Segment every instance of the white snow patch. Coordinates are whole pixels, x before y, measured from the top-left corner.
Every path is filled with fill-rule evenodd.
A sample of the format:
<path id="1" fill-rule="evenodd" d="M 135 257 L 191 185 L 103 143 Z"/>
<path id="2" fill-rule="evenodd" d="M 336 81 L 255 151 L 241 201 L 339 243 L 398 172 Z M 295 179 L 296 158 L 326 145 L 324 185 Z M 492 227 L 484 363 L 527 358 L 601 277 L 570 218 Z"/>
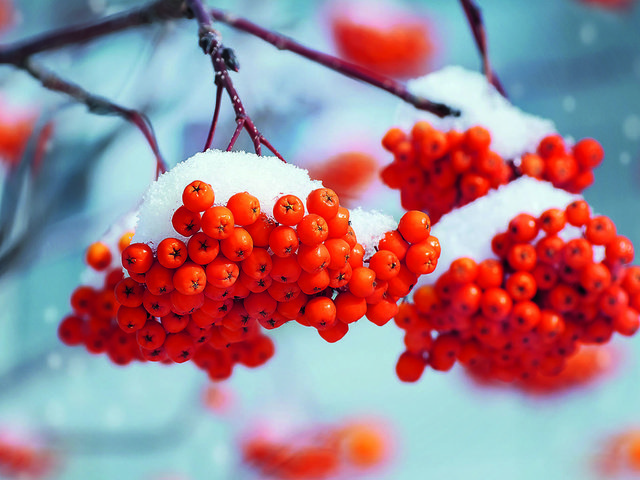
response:
<path id="1" fill-rule="evenodd" d="M 320 181 L 310 179 L 307 171 L 294 165 L 285 163 L 275 157 L 267 156 L 258 156 L 252 153 L 240 152 L 223 152 L 216 149 L 197 154 L 177 165 L 154 182 L 144 196 L 138 214 L 138 223 L 133 241 L 146 243 L 154 248 L 165 238 L 171 237 L 187 240 L 174 230 L 171 221 L 174 212 L 182 203 L 182 193 L 185 187 L 196 179 L 213 185 L 216 205 L 224 205 L 233 194 L 245 191 L 258 198 L 262 212 L 272 218 L 273 207 L 278 198 L 287 194 L 295 195 L 304 202 L 310 192 L 323 186 Z M 385 232 L 397 228 L 397 224 L 392 218 L 377 212 L 367 212 L 357 209 L 349 213 L 358 242 L 364 246 L 367 252 L 371 252 Z"/>
<path id="2" fill-rule="evenodd" d="M 542 138 L 557 131 L 553 122 L 524 112 L 514 106 L 491 85 L 481 73 L 470 71 L 458 66 L 449 66 L 420 78 L 409 81 L 407 85 L 409 90 L 432 101 L 444 103 L 461 110 L 461 116 L 441 118 L 427 112 L 418 110 L 406 103 L 401 104 L 396 115 L 396 121 L 400 127 L 408 131 L 417 120 L 426 120 L 439 129 L 446 131 L 453 129 L 463 131 L 473 126 L 479 125 L 488 129 L 492 137 L 491 149 L 506 159 L 513 159 L 527 152 L 534 152 Z"/>
<path id="3" fill-rule="evenodd" d="M 397 229 L 398 224 L 392 217 L 377 211 L 366 211 L 358 207 L 350 211 L 350 219 L 351 225 L 355 232 L 358 242 L 365 247 L 365 253 L 364 258 L 369 259 L 375 252 L 375 248 L 386 232 Z"/>
<path id="4" fill-rule="evenodd" d="M 442 249 L 437 268 L 432 275 L 428 275 L 430 284 L 449 268 L 452 261 L 461 257 L 470 257 L 478 261 L 496 257 L 491 248 L 491 239 L 497 234 L 506 230 L 511 219 L 521 213 L 527 213 L 537 217 L 550 207 L 562 209 L 575 200 L 583 198 L 579 195 L 571 194 L 563 190 L 554 188 L 550 183 L 524 176 L 514 181 L 491 191 L 485 196 L 446 215 L 432 228 L 432 234 L 438 238 Z M 565 239 L 579 237 L 578 229 L 570 229 L 566 228 L 567 232 L 563 232 Z"/>

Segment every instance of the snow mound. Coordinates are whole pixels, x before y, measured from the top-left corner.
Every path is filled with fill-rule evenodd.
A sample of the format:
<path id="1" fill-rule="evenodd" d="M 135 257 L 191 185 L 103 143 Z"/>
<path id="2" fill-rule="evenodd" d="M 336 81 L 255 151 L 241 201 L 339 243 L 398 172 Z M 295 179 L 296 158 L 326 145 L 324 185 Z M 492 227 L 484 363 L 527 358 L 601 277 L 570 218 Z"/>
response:
<path id="1" fill-rule="evenodd" d="M 459 208 L 444 216 L 432 229 L 432 234 L 439 239 L 442 250 L 436 270 L 428 278 L 432 282 L 447 270 L 453 260 L 462 257 L 470 257 L 477 261 L 496 257 L 491 248 L 491 239 L 497 234 L 506 230 L 510 219 L 521 213 L 527 213 L 537 217 L 546 210 L 550 208 L 564 209 L 570 203 L 583 197 L 553 187 L 550 183 L 538 180 L 528 176 L 524 176 L 495 190 L 467 205 Z M 578 228 L 567 226 L 562 234 L 568 238 L 579 237 Z"/>
<path id="2" fill-rule="evenodd" d="M 224 205 L 233 194 L 245 191 L 258 198 L 262 212 L 272 218 L 273 207 L 278 198 L 287 194 L 295 195 L 305 201 L 310 192 L 323 186 L 320 181 L 310 179 L 307 171 L 294 165 L 285 163 L 275 157 L 243 152 L 225 152 L 217 150 L 209 150 L 198 154 L 177 165 L 153 183 L 145 194 L 138 212 L 138 223 L 133 242 L 146 243 L 155 248 L 162 239 L 170 237 L 186 240 L 174 230 L 171 221 L 174 211 L 182 205 L 182 193 L 185 187 L 194 180 L 204 181 L 212 185 L 215 196 L 215 205 Z M 397 225 L 392 218 L 377 212 L 367 212 L 357 209 L 349 214 L 358 242 L 364 246 L 367 253 L 372 254 L 375 247 L 386 231 L 395 229 Z"/>
<path id="3" fill-rule="evenodd" d="M 491 149 L 506 159 L 514 159 L 527 152 L 535 152 L 540 140 L 550 134 L 557 133 L 553 122 L 524 112 L 514 106 L 491 85 L 481 73 L 469 71 L 459 66 L 450 66 L 420 78 L 409 81 L 407 87 L 413 93 L 435 102 L 440 102 L 461 110 L 461 117 L 440 118 L 427 112 L 418 110 L 404 102 L 396 113 L 396 123 L 402 128 L 408 131 L 417 120 L 426 120 L 439 129 L 446 131 L 452 129 L 463 131 L 473 126 L 479 125 L 488 129 L 492 137 Z"/>

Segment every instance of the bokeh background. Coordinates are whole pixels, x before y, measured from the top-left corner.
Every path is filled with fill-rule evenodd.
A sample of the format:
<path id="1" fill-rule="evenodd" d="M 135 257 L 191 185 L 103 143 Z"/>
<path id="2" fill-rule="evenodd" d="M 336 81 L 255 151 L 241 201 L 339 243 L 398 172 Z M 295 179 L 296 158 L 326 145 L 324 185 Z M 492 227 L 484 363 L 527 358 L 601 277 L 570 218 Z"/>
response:
<path id="1" fill-rule="evenodd" d="M 393 455 L 387 466 L 361 478 L 391 479 L 448 478 L 538 479 L 599 478 L 593 460 L 611 434 L 640 425 L 640 348 L 637 339 L 614 341 L 616 367 L 594 385 L 552 397 L 531 397 L 508 388 L 499 389 L 474 386 L 458 368 L 444 375 L 428 371 L 417 384 L 403 384 L 396 379 L 393 365 L 402 349 L 402 332 L 390 324 L 382 328 L 360 321 L 342 341 L 330 346 L 312 331 L 287 325 L 274 333 L 278 353 L 272 361 L 257 370 L 238 369 L 226 384 L 236 403 L 226 413 L 206 410 L 201 397 L 208 379 L 192 365 L 130 365 L 122 369 L 81 349 L 63 348 L 56 335 L 57 324 L 69 309 L 68 297 L 82 277 L 84 249 L 134 207 L 154 176 L 154 158 L 139 132 L 119 119 L 95 116 L 60 95 L 45 91 L 23 72 L 0 66 L 0 124 L 25 115 L 35 117 L 34 134 L 21 161 L 32 162 L 39 132 L 48 124 L 54 125 L 48 148 L 38 169 L 1 167 L 0 199 L 0 427 L 51 447 L 60 462 L 49 477 L 63 479 L 153 479 L 172 474 L 191 479 L 259 478 L 240 462 L 239 439 L 262 421 L 301 427 L 368 415 L 386 421 L 393 433 Z M 607 156 L 586 196 L 597 211 L 613 218 L 620 232 L 640 244 L 640 8 L 633 2 L 622 8 L 608 8 L 575 0 L 499 1 L 477 1 L 483 11 L 492 63 L 513 103 L 528 112 L 553 120 L 560 134 L 574 138 L 595 137 L 603 146 Z M 310 166 L 342 151 L 355 150 L 370 153 L 382 165 L 391 161 L 378 142 L 393 122 L 400 101 L 388 94 L 352 80 L 221 25 L 224 42 L 235 49 L 242 69 L 233 79 L 255 123 L 290 163 Z M 39 56 L 44 64 L 91 91 L 148 114 L 170 166 L 203 149 L 214 100 L 211 65 L 198 48 L 195 23 L 185 20 L 130 31 Z M 331 35 L 332 16 L 341 14 L 341 2 L 228 0 L 214 4 L 326 52 L 336 52 Z M 429 70 L 455 63 L 477 71 L 481 62 L 459 2 L 386 1 L 387 7 L 424 20 L 434 45 Z M 15 23 L 1 34 L 5 44 L 65 25 L 92 20 L 142 3 L 122 0 L 14 0 Z M 353 202 L 400 217 L 399 196 L 376 180 Z M 219 129 L 213 146 L 224 148 L 235 126 L 229 103 L 223 102 Z M 236 148 L 251 149 L 243 133 Z"/>

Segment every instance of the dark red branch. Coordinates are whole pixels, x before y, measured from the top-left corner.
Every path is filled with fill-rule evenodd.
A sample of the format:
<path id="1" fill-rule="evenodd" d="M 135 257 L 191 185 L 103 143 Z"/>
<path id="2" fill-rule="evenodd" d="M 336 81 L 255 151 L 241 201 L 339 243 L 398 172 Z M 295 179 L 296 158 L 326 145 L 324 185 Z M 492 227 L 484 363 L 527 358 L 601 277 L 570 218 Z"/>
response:
<path id="1" fill-rule="evenodd" d="M 86 105 L 90 112 L 99 115 L 116 115 L 130 122 L 140 130 L 153 152 L 156 159 L 156 176 L 167 171 L 166 164 L 159 150 L 158 144 L 149 119 L 143 114 L 135 110 L 129 109 L 116 104 L 103 97 L 93 95 L 79 86 L 61 78 L 52 72 L 37 64 L 33 60 L 27 59 L 22 63 L 21 67 L 42 84 L 47 89 L 68 95 L 78 102 Z"/>
<path id="2" fill-rule="evenodd" d="M 460 0 L 463 9 L 473 34 L 474 40 L 482 58 L 483 66 L 483 70 L 488 82 L 494 86 L 506 99 L 506 93 L 502 85 L 490 64 L 487 44 L 486 33 L 482 16 L 481 11 L 473 0 Z"/>
<path id="3" fill-rule="evenodd" d="M 104 18 L 90 24 L 72 26 L 52 31 L 24 41 L 9 45 L 0 45 L 0 63 L 19 66 L 27 58 L 38 53 L 59 48 L 70 45 L 75 45 L 127 29 L 150 24 L 184 17 L 183 0 L 157 0 L 142 7 Z"/>
<path id="4" fill-rule="evenodd" d="M 219 115 L 221 100 L 223 89 L 221 85 L 217 85 L 216 93 L 216 97 L 213 116 L 211 125 L 206 142 L 203 152 L 211 148 L 212 143 L 216 128 Z"/>
<path id="5" fill-rule="evenodd" d="M 439 117 L 452 116 L 460 116 L 459 111 L 441 103 L 432 102 L 422 97 L 415 95 L 408 91 L 405 85 L 394 80 L 333 56 L 307 47 L 288 37 L 261 27 L 243 18 L 240 18 L 217 9 L 209 9 L 210 14 L 213 18 L 236 29 L 253 35 L 273 45 L 278 49 L 290 51 L 342 74 L 384 90 L 415 106 L 416 108 L 430 112 Z"/>
<path id="6" fill-rule="evenodd" d="M 227 93 L 233 106 L 236 117 L 237 127 L 226 150 L 232 149 L 242 129 L 246 130 L 253 143 L 256 154 L 261 155 L 261 145 L 265 145 L 275 156 L 284 161 L 284 159 L 279 153 L 265 138 L 259 131 L 250 117 L 247 113 L 231 79 L 227 66 L 227 60 L 233 68 L 237 70 L 237 63 L 231 50 L 224 48 L 217 32 L 213 27 L 213 22 L 209 13 L 204 7 L 201 0 L 186 0 L 187 4 L 199 24 L 199 43 L 205 54 L 210 55 L 214 71 L 214 82 L 218 88 L 222 87 Z"/>

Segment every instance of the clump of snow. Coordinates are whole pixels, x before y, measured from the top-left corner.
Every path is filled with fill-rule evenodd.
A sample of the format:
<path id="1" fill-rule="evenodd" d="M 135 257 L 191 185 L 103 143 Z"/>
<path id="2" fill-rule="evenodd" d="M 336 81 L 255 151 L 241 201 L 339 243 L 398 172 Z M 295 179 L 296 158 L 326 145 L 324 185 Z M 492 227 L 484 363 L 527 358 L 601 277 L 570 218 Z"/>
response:
<path id="1" fill-rule="evenodd" d="M 350 219 L 351 225 L 356 233 L 357 241 L 366 248 L 364 258 L 369 259 L 375 252 L 375 248 L 386 232 L 397 229 L 398 223 L 390 216 L 381 213 L 377 211 L 366 211 L 358 207 L 350 211 Z"/>
<path id="2" fill-rule="evenodd" d="M 196 179 L 213 185 L 216 205 L 224 205 L 233 194 L 245 191 L 258 198 L 262 212 L 272 218 L 273 207 L 278 198 L 287 194 L 295 195 L 305 202 L 310 192 L 323 186 L 320 181 L 310 179 L 307 171 L 294 165 L 285 163 L 275 157 L 267 156 L 258 156 L 252 153 L 240 152 L 225 152 L 217 150 L 210 150 L 197 154 L 177 165 L 153 183 L 145 194 L 138 213 L 138 223 L 133 242 L 147 243 L 154 248 L 165 238 L 171 237 L 187 240 L 174 230 L 171 221 L 174 212 L 182 203 L 182 193 L 185 187 Z M 378 213 L 356 210 L 350 213 L 350 217 L 358 242 L 362 244 L 367 252 L 371 253 L 386 231 L 396 229 L 397 225 L 391 217 Z"/>
<path id="3" fill-rule="evenodd" d="M 583 197 L 553 187 L 550 183 L 538 180 L 526 175 L 514 181 L 491 191 L 485 196 L 444 216 L 432 229 L 432 234 L 439 239 L 441 246 L 441 253 L 436 270 L 429 276 L 432 281 L 448 270 L 452 261 L 461 257 L 470 257 L 479 262 L 488 258 L 497 258 L 491 249 L 491 240 L 497 234 L 506 230 L 511 219 L 521 213 L 527 213 L 537 217 L 546 210 L 550 208 L 564 209 L 568 204 Z M 580 235 L 578 229 L 565 228 L 566 238 L 575 238 Z"/>
<path id="4" fill-rule="evenodd" d="M 396 114 L 396 121 L 402 129 L 409 130 L 417 120 L 426 120 L 437 128 L 445 131 L 455 129 L 462 131 L 477 125 L 483 126 L 489 130 L 492 137 L 491 149 L 506 159 L 514 159 L 527 152 L 534 152 L 542 138 L 557 131 L 553 122 L 524 112 L 514 106 L 491 85 L 481 73 L 470 71 L 458 66 L 450 66 L 420 78 L 409 81 L 407 87 L 413 93 L 435 102 L 440 102 L 461 110 L 461 116 L 441 118 L 427 112 L 418 110 L 409 104 L 403 103 Z"/>

